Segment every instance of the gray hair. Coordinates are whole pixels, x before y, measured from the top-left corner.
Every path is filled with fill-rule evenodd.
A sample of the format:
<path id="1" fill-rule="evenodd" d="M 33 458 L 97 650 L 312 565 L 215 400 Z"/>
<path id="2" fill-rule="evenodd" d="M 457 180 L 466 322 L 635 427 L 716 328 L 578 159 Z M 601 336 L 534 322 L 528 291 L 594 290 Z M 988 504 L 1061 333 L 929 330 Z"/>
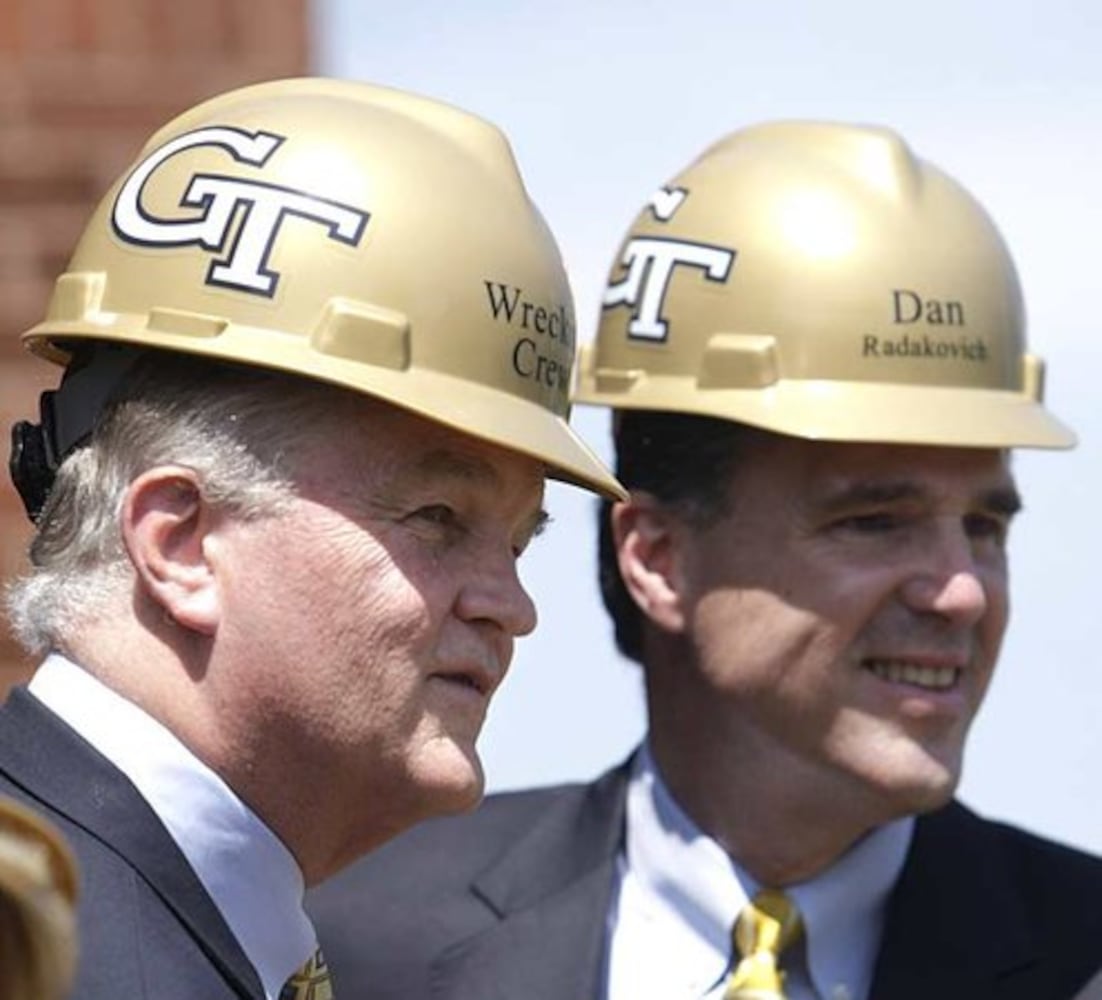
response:
<path id="1" fill-rule="evenodd" d="M 30 549 L 31 570 L 6 589 L 7 610 L 15 638 L 33 655 L 62 647 L 76 625 L 104 614 L 130 587 L 134 576 L 119 533 L 119 513 L 129 484 L 145 471 L 163 464 L 183 465 L 198 473 L 205 500 L 248 520 L 279 513 L 294 494 L 292 470 L 309 433 L 344 411 L 349 392 L 290 375 L 171 354 L 153 353 L 139 362 L 98 423 L 90 442 L 64 459 L 38 521 Z"/>

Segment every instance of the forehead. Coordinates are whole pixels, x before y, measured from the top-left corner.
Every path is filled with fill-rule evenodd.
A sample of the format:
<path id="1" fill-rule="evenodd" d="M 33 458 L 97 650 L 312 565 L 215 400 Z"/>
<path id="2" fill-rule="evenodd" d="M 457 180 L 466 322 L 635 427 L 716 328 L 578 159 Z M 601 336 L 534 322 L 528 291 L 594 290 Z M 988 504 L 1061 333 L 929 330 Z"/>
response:
<path id="1" fill-rule="evenodd" d="M 389 404 L 366 397 L 353 397 L 336 423 L 327 429 L 326 465 L 331 474 L 335 467 L 343 479 L 355 482 L 358 487 L 409 484 L 444 480 L 498 489 L 510 488 L 542 491 L 546 471 L 541 461 L 493 444 Z"/>
<path id="2" fill-rule="evenodd" d="M 779 491 L 792 491 L 805 501 L 828 500 L 835 495 L 863 485 L 897 488 L 908 494 L 937 496 L 946 494 L 978 498 L 995 491 L 1014 490 L 1009 451 L 994 449 L 812 441 L 775 435 L 757 442 L 747 453 L 745 462 L 736 467 L 735 479 L 739 489 L 744 490 L 755 481 Z"/>

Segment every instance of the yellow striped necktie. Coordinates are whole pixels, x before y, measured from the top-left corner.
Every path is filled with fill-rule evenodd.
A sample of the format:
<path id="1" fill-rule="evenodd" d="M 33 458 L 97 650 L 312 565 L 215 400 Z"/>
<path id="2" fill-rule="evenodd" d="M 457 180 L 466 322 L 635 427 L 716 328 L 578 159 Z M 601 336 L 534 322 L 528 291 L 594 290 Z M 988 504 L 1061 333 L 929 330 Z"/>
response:
<path id="1" fill-rule="evenodd" d="M 279 1000 L 333 1000 L 333 991 L 328 967 L 319 948 L 307 962 L 289 978 L 280 993 Z"/>
<path id="2" fill-rule="evenodd" d="M 785 973 L 778 967 L 781 954 L 801 933 L 801 920 L 795 904 L 782 892 L 763 889 L 741 910 L 732 932 L 734 952 L 740 959 L 728 979 L 723 1000 L 787 1000 L 784 988 Z"/>

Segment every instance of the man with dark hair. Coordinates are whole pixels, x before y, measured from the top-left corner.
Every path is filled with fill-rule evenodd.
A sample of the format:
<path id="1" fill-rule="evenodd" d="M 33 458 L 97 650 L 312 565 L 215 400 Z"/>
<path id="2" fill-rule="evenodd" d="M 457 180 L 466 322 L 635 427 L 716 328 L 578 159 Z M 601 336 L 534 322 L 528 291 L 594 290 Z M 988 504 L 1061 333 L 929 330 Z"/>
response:
<path id="1" fill-rule="evenodd" d="M 576 1000 L 1068 1000 L 1102 964 L 1102 861 L 980 817 L 955 800 L 967 734 L 992 677 L 1008 617 L 1007 533 L 1020 504 L 1009 449 L 1069 447 L 1074 438 L 1042 405 L 1043 362 L 1026 351 L 1021 295 L 1013 263 L 994 225 L 974 198 L 885 129 L 787 121 L 750 128 L 721 140 L 652 197 L 630 230 L 611 273 L 597 342 L 583 353 L 577 399 L 613 408 L 617 471 L 632 496 L 601 509 L 601 583 L 621 650 L 645 670 L 648 736 L 629 762 L 591 784 L 492 797 L 475 816 L 423 826 L 320 890 L 312 905 L 341 982 L 377 998 Z"/>

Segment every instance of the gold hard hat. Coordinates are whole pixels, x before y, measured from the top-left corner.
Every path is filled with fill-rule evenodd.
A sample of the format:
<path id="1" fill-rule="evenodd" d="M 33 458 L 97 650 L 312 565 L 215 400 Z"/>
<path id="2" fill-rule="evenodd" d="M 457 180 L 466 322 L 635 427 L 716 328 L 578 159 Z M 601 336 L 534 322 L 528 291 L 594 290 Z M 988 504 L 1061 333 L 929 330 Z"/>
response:
<path id="1" fill-rule="evenodd" d="M 1075 436 L 1042 406 L 1044 362 L 1026 351 L 1023 299 L 1012 259 L 992 220 L 970 194 L 938 168 L 916 158 L 900 137 L 887 129 L 812 122 L 777 122 L 746 128 L 719 141 L 653 196 L 633 223 L 611 270 L 596 341 L 582 349 L 576 401 L 625 409 L 670 410 L 718 417 L 809 439 L 984 447 L 1069 447 Z"/>
<path id="2" fill-rule="evenodd" d="M 0 981 L 0 995 L 39 1000 L 56 1000 L 69 995 L 74 975 L 77 946 L 75 905 L 78 893 L 77 864 L 71 849 L 55 826 L 33 810 L 8 796 L 0 796 Z"/>
<path id="3" fill-rule="evenodd" d="M 58 830 L 37 812 L 8 796 L 0 795 L 0 839 L 4 839 L 5 851 L 0 851 L 0 890 L 14 890 L 17 880 L 21 886 L 27 875 L 33 874 L 35 886 L 47 886 L 56 891 L 71 904 L 75 903 L 78 893 L 77 865 L 72 851 Z M 12 865 L 6 851 L 9 844 L 18 856 L 18 870 Z"/>
<path id="4" fill-rule="evenodd" d="M 184 113 L 157 132 L 99 205 L 54 292 L 46 319 L 24 335 L 32 351 L 64 364 L 78 341 L 108 341 L 176 351 L 281 370 L 370 394 L 468 434 L 543 461 L 549 474 L 606 494 L 623 495 L 616 481 L 566 423 L 576 330 L 571 296 L 556 243 L 524 188 L 506 138 L 489 123 L 447 105 L 387 88 L 336 80 L 298 79 L 259 84 L 219 96 Z"/>

